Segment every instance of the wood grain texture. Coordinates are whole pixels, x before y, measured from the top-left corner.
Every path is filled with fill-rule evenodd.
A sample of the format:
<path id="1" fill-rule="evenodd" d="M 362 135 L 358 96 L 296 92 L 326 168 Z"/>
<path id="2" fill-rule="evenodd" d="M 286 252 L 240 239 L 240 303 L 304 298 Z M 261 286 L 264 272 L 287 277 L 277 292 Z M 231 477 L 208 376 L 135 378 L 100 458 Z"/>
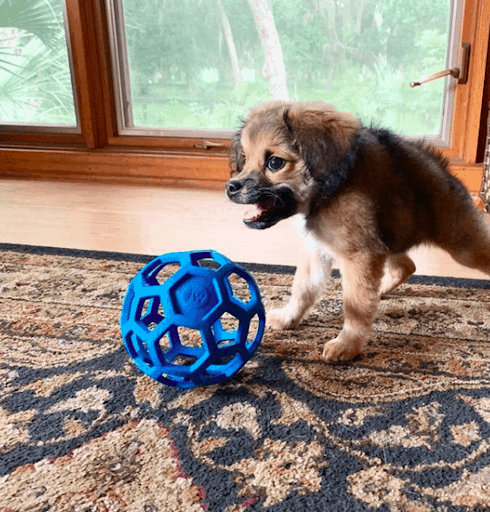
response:
<path id="1" fill-rule="evenodd" d="M 488 79 L 487 58 L 489 46 L 490 28 L 490 0 L 473 0 L 466 3 L 462 31 L 462 41 L 471 43 L 469 74 L 467 84 L 457 86 L 454 109 L 451 149 L 466 163 L 475 163 L 481 141 L 486 135 L 486 131 L 482 126 L 481 119 L 488 107 L 484 103 L 484 96 L 485 80 Z"/>
<path id="2" fill-rule="evenodd" d="M 118 182 L 122 184 L 150 184 L 200 186 L 204 188 L 221 188 L 229 177 L 228 160 L 226 154 L 212 154 L 208 156 L 199 151 L 192 154 L 175 152 L 167 153 L 138 150 L 131 151 L 123 150 L 72 151 L 59 149 L 47 151 L 36 149 L 0 148 L 0 156 L 2 163 L 0 170 L 0 177 L 81 181 L 94 181 L 111 183 Z M 451 167 L 452 172 L 463 181 L 472 194 L 478 194 L 483 171 L 482 164 L 468 164 L 454 163 Z"/>
<path id="3" fill-rule="evenodd" d="M 155 255 L 173 251 L 211 248 L 219 251 L 236 261 L 292 265 L 296 265 L 300 240 L 290 218 L 271 228 L 263 231 L 252 230 L 244 226 L 242 218 L 248 207 L 233 204 L 226 199 L 223 190 L 211 190 L 133 186 L 113 184 L 7 180 L 0 180 L 0 223 L 2 227 L 1 242 L 105 251 L 113 251 Z M 463 267 L 454 262 L 446 252 L 432 248 L 420 247 L 411 253 L 417 266 L 417 274 L 475 278 L 487 278 L 484 274 Z"/>
<path id="4" fill-rule="evenodd" d="M 79 181 L 94 180 L 127 183 L 134 183 L 150 179 L 155 183 L 159 181 L 178 180 L 200 182 L 204 187 L 206 182 L 217 182 L 224 183 L 228 178 L 229 173 L 227 156 L 223 155 L 205 157 L 201 154 L 185 155 L 177 153 L 145 152 L 139 151 L 131 152 L 99 150 L 95 151 L 73 151 L 55 150 L 51 151 L 20 149 L 0 150 L 2 164 L 0 175 L 11 177 L 61 179 Z"/>

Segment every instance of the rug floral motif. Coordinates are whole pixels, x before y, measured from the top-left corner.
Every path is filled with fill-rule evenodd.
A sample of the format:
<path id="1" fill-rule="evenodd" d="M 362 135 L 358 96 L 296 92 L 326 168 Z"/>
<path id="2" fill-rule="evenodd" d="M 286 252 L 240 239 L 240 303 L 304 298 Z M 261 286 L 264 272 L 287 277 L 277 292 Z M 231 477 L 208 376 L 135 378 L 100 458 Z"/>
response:
<path id="1" fill-rule="evenodd" d="M 266 331 L 257 353 L 236 376 L 218 385 L 187 390 L 164 386 L 141 373 L 130 360 L 122 343 L 119 325 L 121 306 L 129 281 L 144 266 L 145 258 L 3 246 L 0 255 L 0 512 L 98 512 L 107 511 L 180 512 L 305 511 L 482 512 L 490 509 L 490 282 L 416 277 L 383 300 L 373 336 L 363 356 L 346 364 L 325 364 L 320 357 L 324 342 L 336 336 L 343 322 L 340 280 L 334 277 L 320 302 L 297 331 Z M 293 275 L 286 269 L 252 267 L 267 309 L 287 302 Z"/>

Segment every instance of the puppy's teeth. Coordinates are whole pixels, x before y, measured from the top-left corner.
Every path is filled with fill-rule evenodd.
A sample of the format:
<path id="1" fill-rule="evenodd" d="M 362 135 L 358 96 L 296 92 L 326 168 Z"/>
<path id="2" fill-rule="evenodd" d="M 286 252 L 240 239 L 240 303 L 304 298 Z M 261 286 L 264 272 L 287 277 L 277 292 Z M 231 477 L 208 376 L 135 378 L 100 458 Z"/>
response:
<path id="1" fill-rule="evenodd" d="M 244 218 L 246 220 L 253 221 L 257 219 L 260 215 L 261 211 L 258 205 L 254 205 L 254 207 L 246 212 Z"/>

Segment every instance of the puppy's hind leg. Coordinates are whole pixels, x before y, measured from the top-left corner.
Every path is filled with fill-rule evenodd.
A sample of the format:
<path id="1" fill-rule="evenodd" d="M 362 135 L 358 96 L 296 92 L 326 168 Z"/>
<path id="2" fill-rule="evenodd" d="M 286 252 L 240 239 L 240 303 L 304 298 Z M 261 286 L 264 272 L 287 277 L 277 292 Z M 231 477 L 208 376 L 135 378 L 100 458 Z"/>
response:
<path id="1" fill-rule="evenodd" d="M 490 275 L 490 222 L 486 216 L 475 208 L 474 210 L 465 211 L 465 215 L 461 215 L 459 224 L 455 226 L 450 235 L 446 236 L 444 240 L 439 242 L 439 245 L 451 255 L 455 261 L 467 267 L 479 270 Z"/>
<path id="2" fill-rule="evenodd" d="M 379 295 L 380 294 L 381 298 L 391 292 L 410 277 L 415 272 L 416 268 L 415 264 L 411 258 L 405 253 L 400 254 L 390 255 L 387 259 L 385 267 L 385 273 L 381 282 Z"/>
<path id="3" fill-rule="evenodd" d="M 266 319 L 267 325 L 273 329 L 293 329 L 297 328 L 305 314 L 311 309 L 321 295 L 327 282 L 330 278 L 333 260 L 330 256 L 322 251 L 321 248 L 309 248 L 303 247 L 304 254 L 301 255 L 294 278 L 292 289 L 292 294 L 289 302 L 284 308 L 272 310 L 267 313 Z"/>

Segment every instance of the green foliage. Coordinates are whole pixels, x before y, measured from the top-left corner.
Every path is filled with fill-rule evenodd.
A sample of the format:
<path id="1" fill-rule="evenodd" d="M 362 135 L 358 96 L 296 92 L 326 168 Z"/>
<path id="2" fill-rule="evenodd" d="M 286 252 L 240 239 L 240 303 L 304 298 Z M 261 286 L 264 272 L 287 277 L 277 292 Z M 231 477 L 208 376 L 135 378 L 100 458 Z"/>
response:
<path id="1" fill-rule="evenodd" d="M 0 27 L 14 27 L 29 34 L 35 35 L 49 48 L 55 48 L 58 41 L 61 35 L 59 23 L 54 6 L 48 0 L 0 0 Z"/>
<path id="2" fill-rule="evenodd" d="M 443 95 L 443 80 L 411 90 L 407 85 L 410 81 L 445 67 L 450 0 L 269 0 L 283 53 L 290 97 L 296 100 L 322 100 L 333 104 L 339 109 L 353 111 L 367 123 L 383 125 L 407 134 L 436 134 L 440 131 Z M 251 106 L 269 99 L 269 85 L 263 74 L 265 58 L 253 14 L 247 0 L 122 0 L 134 123 L 138 127 L 233 129 Z M 64 36 L 61 0 L 0 0 L 0 32 L 0 115 L 2 119 L 24 122 L 74 122 L 75 118 Z M 236 80 L 219 6 L 225 8 L 243 81 Z"/>
<path id="3" fill-rule="evenodd" d="M 387 126 L 407 134 L 436 134 L 440 131 L 443 94 L 443 81 L 410 90 L 408 82 L 445 67 L 450 0 L 287 0 L 270 0 L 283 53 L 291 99 L 328 101 L 340 109 L 353 111 L 366 122 Z M 216 0 L 123 0 L 126 23 L 135 126 L 235 129 L 238 116 L 243 117 L 251 106 L 269 99 L 267 83 L 263 75 L 264 56 L 249 3 L 244 0 L 221 0 L 229 20 L 240 68 L 250 76 L 239 85 L 234 82 L 229 52 Z M 205 79 L 213 74 L 208 70 L 214 70 L 216 81 Z"/>
<path id="4" fill-rule="evenodd" d="M 70 75 L 62 16 L 62 7 L 61 0 L 0 0 L 0 120 L 5 123 L 76 124 Z"/>

